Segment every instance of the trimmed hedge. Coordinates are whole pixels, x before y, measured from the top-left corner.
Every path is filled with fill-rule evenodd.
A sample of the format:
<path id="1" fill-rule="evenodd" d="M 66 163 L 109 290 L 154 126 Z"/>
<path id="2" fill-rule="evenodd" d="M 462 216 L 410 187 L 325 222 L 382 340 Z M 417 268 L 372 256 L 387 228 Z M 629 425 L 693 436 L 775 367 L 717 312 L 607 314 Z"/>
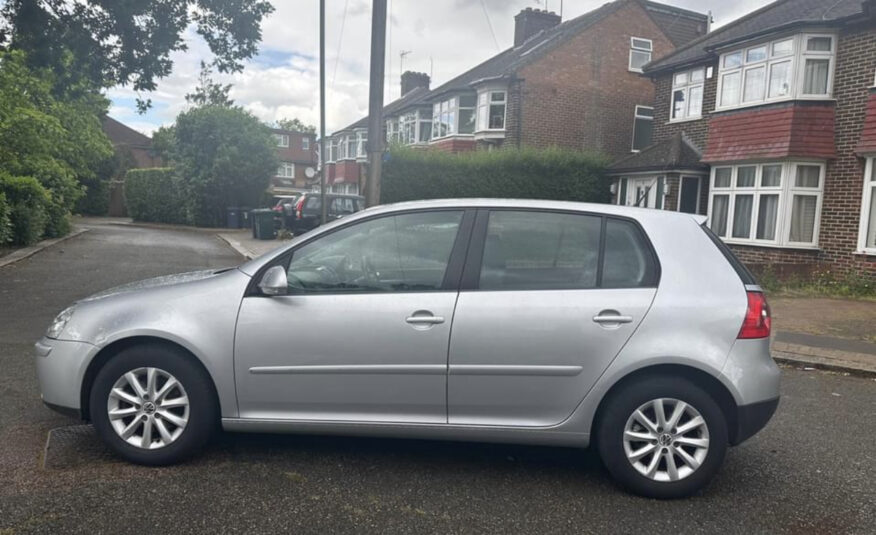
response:
<path id="1" fill-rule="evenodd" d="M 10 217 L 10 208 L 6 199 L 5 193 L 0 192 L 0 245 L 3 245 L 11 241 L 12 237 L 12 229 Z"/>
<path id="2" fill-rule="evenodd" d="M 29 245 L 38 241 L 46 234 L 50 211 L 57 209 L 58 205 L 52 201 L 48 190 L 41 185 L 35 178 L 11 176 L 2 172 L 0 176 L 0 191 L 5 197 L 8 208 L 11 225 L 11 243 L 15 245 Z"/>
<path id="3" fill-rule="evenodd" d="M 598 155 L 556 148 L 485 151 L 478 151 L 456 154 L 400 148 L 393 148 L 384 166 L 381 188 L 381 203 L 387 203 L 423 199 L 473 197 L 522 198 L 561 200 L 604 203 L 610 200 L 609 184 L 604 175 L 608 160 Z"/>
<path id="4" fill-rule="evenodd" d="M 136 221 L 170 223 L 188 223 L 184 203 L 184 196 L 173 168 L 147 168 L 130 170 L 126 173 L 124 189 L 128 215 Z"/>

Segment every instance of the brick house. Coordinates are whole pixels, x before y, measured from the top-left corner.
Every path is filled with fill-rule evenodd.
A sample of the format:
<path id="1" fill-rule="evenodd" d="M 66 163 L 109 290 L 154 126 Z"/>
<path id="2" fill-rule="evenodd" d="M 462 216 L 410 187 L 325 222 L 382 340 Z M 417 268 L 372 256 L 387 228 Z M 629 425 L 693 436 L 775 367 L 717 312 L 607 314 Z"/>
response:
<path id="1" fill-rule="evenodd" d="M 305 174 L 306 168 L 311 167 L 316 168 L 318 163 L 316 137 L 314 133 L 301 132 L 276 128 L 271 129 L 276 140 L 278 157 L 280 161 L 277 172 L 271 179 L 269 192 L 274 195 L 291 194 L 309 190 L 308 180 Z"/>
<path id="2" fill-rule="evenodd" d="M 110 178 L 109 191 L 108 216 L 123 217 L 127 215 L 124 194 L 124 176 L 128 169 L 157 167 L 164 166 L 164 161 L 154 152 L 151 138 L 108 116 L 104 116 L 102 123 L 102 129 L 113 146 L 118 165 L 115 175 Z"/>
<path id="3" fill-rule="evenodd" d="M 875 0 L 779 0 L 724 26 L 645 66 L 643 71 L 655 84 L 654 145 L 612 164 L 612 189 L 616 203 L 708 215 L 708 224 L 749 265 L 759 270 L 767 266 L 779 275 L 810 272 L 819 267 L 850 274 L 876 275 L 876 176 L 873 169 L 876 150 L 876 6 Z"/>
<path id="4" fill-rule="evenodd" d="M 616 0 L 564 23 L 556 13 L 528 8 L 516 15 L 513 46 L 431 90 L 427 74 L 407 72 L 402 75 L 402 97 L 384 107 L 387 142 L 452 152 L 482 149 L 556 146 L 603 153 L 616 158 L 651 144 L 653 85 L 640 75 L 642 66 L 703 35 L 708 29 L 708 16 L 646 0 Z M 365 158 L 367 117 L 331 135 L 327 165 L 329 183 L 346 191 L 358 191 L 358 181 Z"/>

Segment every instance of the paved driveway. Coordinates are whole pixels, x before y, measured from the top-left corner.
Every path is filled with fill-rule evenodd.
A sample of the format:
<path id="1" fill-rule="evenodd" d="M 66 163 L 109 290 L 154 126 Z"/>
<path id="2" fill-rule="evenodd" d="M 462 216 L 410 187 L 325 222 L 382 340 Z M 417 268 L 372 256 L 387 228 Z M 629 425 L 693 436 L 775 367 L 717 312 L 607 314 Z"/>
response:
<path id="1" fill-rule="evenodd" d="M 41 407 L 32 362 L 32 343 L 41 335 L 53 315 L 71 301 L 107 287 L 150 276 L 237 263 L 239 259 L 209 233 L 97 225 L 89 232 L 0 272 L 0 534 L 40 532 L 49 533 L 237 532 L 354 533 L 372 532 L 511 533 L 646 532 L 663 533 L 873 533 L 876 518 L 876 380 L 811 371 L 784 370 L 783 400 L 776 417 L 764 432 L 729 453 L 722 472 L 703 495 L 684 501 L 661 502 L 632 497 L 616 489 L 594 455 L 580 450 L 438 442 L 316 437 L 223 435 L 196 461 L 176 467 L 150 469 L 72 452 L 64 466 L 46 470 L 40 467 L 47 430 L 74 422 Z"/>

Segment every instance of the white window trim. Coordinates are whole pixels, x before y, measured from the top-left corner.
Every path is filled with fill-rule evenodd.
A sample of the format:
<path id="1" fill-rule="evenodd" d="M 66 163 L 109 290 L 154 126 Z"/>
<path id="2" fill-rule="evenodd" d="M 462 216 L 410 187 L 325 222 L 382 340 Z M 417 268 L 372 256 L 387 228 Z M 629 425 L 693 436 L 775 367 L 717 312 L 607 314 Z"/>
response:
<path id="1" fill-rule="evenodd" d="M 306 135 L 302 137 L 302 150 L 306 151 L 310 150 L 310 138 Z"/>
<path id="2" fill-rule="evenodd" d="M 354 138 L 355 154 L 349 159 L 363 159 L 367 158 L 367 130 L 358 130 L 355 133 Z"/>
<path id="3" fill-rule="evenodd" d="M 507 127 L 507 118 L 508 92 L 506 87 L 498 86 L 493 86 L 478 89 L 475 112 L 476 116 L 475 134 L 482 133 L 501 133 L 506 131 Z M 503 128 L 489 128 L 490 120 L 489 109 L 495 105 L 503 105 Z M 492 97 L 493 93 L 502 93 L 504 96 L 502 102 L 493 102 Z M 486 109 L 486 124 L 482 125 L 480 120 L 481 116 L 481 109 Z M 483 94 L 486 98 L 486 102 L 482 104 L 480 99 Z"/>
<path id="4" fill-rule="evenodd" d="M 641 52 L 645 52 L 649 54 L 649 59 L 647 63 L 653 60 L 653 42 L 651 39 L 632 36 L 630 39 L 630 48 L 628 62 L 628 71 L 640 73 L 643 72 L 641 68 L 634 68 L 632 65 L 633 51 Z M 638 47 L 633 44 L 637 41 L 646 41 L 650 44 L 647 49 L 643 47 Z"/>
<path id="5" fill-rule="evenodd" d="M 869 221 L 868 220 L 872 200 L 876 195 L 876 182 L 870 180 L 876 170 L 876 156 L 871 155 L 866 159 L 859 225 L 858 246 L 856 252 L 869 255 L 876 255 L 876 247 L 866 247 L 866 241 Z"/>
<path id="6" fill-rule="evenodd" d="M 283 178 L 295 178 L 295 164 L 292 162 L 288 162 L 282 161 L 280 165 L 277 170 L 278 172 L 276 176 Z M 288 175 L 287 171 L 292 172 Z"/>
<path id="7" fill-rule="evenodd" d="M 433 116 L 432 137 L 429 143 L 450 138 L 470 138 L 474 137 L 474 132 L 470 133 L 459 133 L 460 115 L 461 109 L 471 109 L 473 113 L 477 114 L 477 97 L 475 94 L 475 103 L 473 107 L 468 106 L 460 108 L 459 104 L 459 100 L 462 95 L 458 94 L 433 104 Z M 446 110 L 448 113 L 453 112 L 454 116 L 452 127 L 452 132 L 446 133 L 444 135 L 436 136 L 436 125 L 441 123 L 440 117 L 442 114 L 439 107 L 443 104 L 447 106 Z M 439 110 L 438 115 L 435 111 L 437 107 Z M 475 129 L 478 127 L 475 123 Z"/>
<path id="8" fill-rule="evenodd" d="M 731 50 L 720 54 L 717 74 L 717 89 L 715 99 L 715 111 L 720 111 L 752 107 L 777 102 L 796 100 L 813 100 L 818 101 L 833 100 L 833 90 L 838 42 L 838 35 L 830 33 L 803 33 L 774 39 Z M 805 75 L 805 62 L 807 58 L 829 59 L 827 93 L 822 95 L 806 95 L 802 93 Z M 769 97 L 769 79 L 771 65 L 791 61 L 789 78 L 791 85 L 788 95 Z M 745 84 L 745 71 L 764 65 L 764 99 L 743 103 Z M 740 76 L 739 97 L 737 104 L 721 105 L 724 76 L 738 72 Z M 827 52 L 806 51 L 805 48 L 808 38 L 831 37 L 831 51 Z M 773 58 L 771 54 L 773 44 L 792 38 L 793 52 L 789 55 Z M 746 63 L 745 59 L 748 51 L 763 46 L 767 49 L 766 59 L 756 62 Z M 738 67 L 724 68 L 725 57 L 736 53 L 742 53 L 742 62 Z"/>
<path id="9" fill-rule="evenodd" d="M 631 138 L 631 152 L 636 153 L 641 152 L 641 149 L 635 149 L 635 128 L 637 120 L 647 120 L 651 121 L 653 129 L 654 118 L 654 108 L 649 106 L 639 105 L 635 105 L 634 116 L 633 128 L 633 132 Z M 640 115 L 639 112 L 640 108 L 643 109 L 650 109 L 653 115 L 649 116 Z M 653 140 L 653 130 L 652 131 L 652 142 Z"/>
<path id="10" fill-rule="evenodd" d="M 681 207 L 682 189 L 684 178 L 697 178 L 697 194 L 696 214 L 700 213 L 702 201 L 702 185 L 705 177 L 703 175 L 687 174 L 681 174 L 678 179 L 677 194 L 677 200 L 676 211 L 680 212 Z"/>
<path id="11" fill-rule="evenodd" d="M 669 122 L 672 123 L 697 120 L 702 119 L 702 110 L 705 99 L 705 94 L 704 89 L 706 76 L 705 67 L 701 67 L 682 71 L 672 73 L 672 89 L 670 95 L 670 99 Z M 700 110 L 696 115 L 690 114 L 689 105 L 690 107 L 690 98 L 689 96 L 690 90 L 697 87 L 701 88 L 702 92 L 700 102 Z M 674 96 L 677 91 L 683 91 L 685 98 L 685 111 L 683 115 L 677 118 L 672 117 L 674 110 Z M 688 82 L 680 86 L 676 85 L 676 76 L 683 73 L 686 73 Z M 703 72 L 703 76 L 702 80 L 698 82 L 691 82 L 691 75 L 697 71 Z"/>
<path id="12" fill-rule="evenodd" d="M 289 148 L 289 134 L 274 134 L 277 141 L 277 146 L 283 148 Z"/>
<path id="13" fill-rule="evenodd" d="M 818 249 L 826 165 L 823 161 L 776 161 L 746 162 L 722 165 L 714 165 L 711 170 L 709 196 L 707 215 L 707 223 L 711 228 L 715 195 L 729 195 L 726 226 L 726 236 L 720 236 L 723 241 L 730 244 L 761 246 L 795 249 Z M 796 193 L 817 196 L 812 242 L 791 242 L 790 238 L 793 198 Z M 760 204 L 760 197 L 765 194 L 779 194 L 776 227 L 776 238 L 772 240 L 756 239 L 757 221 Z M 732 233 L 735 203 L 737 195 L 754 195 L 749 238 L 733 238 Z M 794 183 L 797 165 L 820 166 L 819 188 L 796 187 Z M 782 165 L 781 187 L 764 187 L 760 185 L 764 166 Z M 738 167 L 756 166 L 755 187 L 736 187 Z M 731 168 L 731 187 L 715 187 L 717 169 Z"/>

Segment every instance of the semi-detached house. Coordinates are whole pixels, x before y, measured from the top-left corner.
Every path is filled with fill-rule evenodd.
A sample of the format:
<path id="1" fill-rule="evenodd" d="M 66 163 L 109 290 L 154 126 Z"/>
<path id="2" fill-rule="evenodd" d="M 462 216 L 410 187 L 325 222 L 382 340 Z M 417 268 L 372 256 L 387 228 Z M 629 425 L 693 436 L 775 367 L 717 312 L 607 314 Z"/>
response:
<path id="1" fill-rule="evenodd" d="M 407 72 L 402 75 L 402 96 L 384 108 L 386 142 L 452 152 L 506 148 L 555 146 L 603 153 L 616 158 L 652 143 L 654 87 L 641 73 L 643 66 L 708 32 L 708 16 L 647 0 L 617 0 L 563 23 L 559 14 L 528 8 L 514 17 L 514 45 L 431 90 L 427 74 Z M 351 193 L 360 191 L 367 146 L 367 116 L 334 133 L 327 144 L 326 175 L 333 191 Z"/>
<path id="2" fill-rule="evenodd" d="M 824 268 L 847 273 L 876 275 L 876 14 L 874 0 L 780 0 L 724 26 L 645 66 L 643 72 L 655 82 L 654 144 L 612 164 L 614 198 L 617 203 L 708 215 L 708 225 L 750 266 L 773 269 L 777 274 L 805 273 Z"/>

